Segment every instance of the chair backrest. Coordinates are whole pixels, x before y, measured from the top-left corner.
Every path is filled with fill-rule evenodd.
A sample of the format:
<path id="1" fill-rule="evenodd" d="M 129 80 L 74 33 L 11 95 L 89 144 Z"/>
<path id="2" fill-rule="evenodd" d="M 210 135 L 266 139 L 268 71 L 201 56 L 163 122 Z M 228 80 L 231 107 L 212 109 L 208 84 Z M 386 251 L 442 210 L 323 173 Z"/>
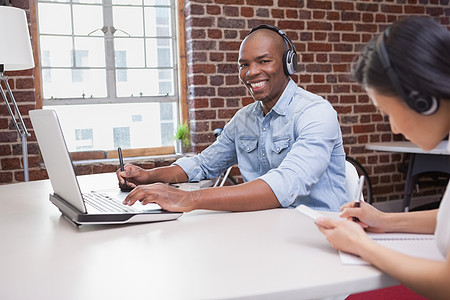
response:
<path id="1" fill-rule="evenodd" d="M 357 185 L 359 178 L 356 168 L 348 161 L 346 161 L 346 182 L 345 186 L 346 190 L 347 198 L 348 201 L 352 201 L 355 200 L 354 197 Z"/>

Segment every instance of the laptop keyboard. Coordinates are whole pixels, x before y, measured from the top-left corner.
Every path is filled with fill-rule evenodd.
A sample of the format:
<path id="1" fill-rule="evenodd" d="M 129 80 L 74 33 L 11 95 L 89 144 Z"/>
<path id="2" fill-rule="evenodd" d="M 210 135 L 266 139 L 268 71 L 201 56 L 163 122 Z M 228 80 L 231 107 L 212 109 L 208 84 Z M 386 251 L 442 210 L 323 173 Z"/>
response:
<path id="1" fill-rule="evenodd" d="M 134 212 L 139 211 L 133 207 L 122 204 L 119 200 L 105 194 L 99 193 L 84 193 L 83 196 L 86 205 L 89 206 L 98 211 L 108 213 L 119 213 Z"/>

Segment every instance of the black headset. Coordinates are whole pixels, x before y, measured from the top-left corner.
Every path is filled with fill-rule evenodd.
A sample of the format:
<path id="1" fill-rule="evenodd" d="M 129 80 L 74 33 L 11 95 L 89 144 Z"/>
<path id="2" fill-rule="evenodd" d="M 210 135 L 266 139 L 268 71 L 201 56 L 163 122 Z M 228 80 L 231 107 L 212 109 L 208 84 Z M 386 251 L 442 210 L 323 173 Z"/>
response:
<path id="1" fill-rule="evenodd" d="M 265 24 L 261 24 L 250 31 L 247 36 L 251 34 L 257 30 L 264 29 L 268 29 L 272 31 L 276 32 L 282 37 L 284 41 L 286 46 L 286 50 L 283 55 L 283 65 L 284 73 L 288 76 L 292 75 L 297 71 L 298 63 L 298 58 L 296 50 L 294 45 L 291 40 L 287 37 L 285 33 L 277 27 L 270 25 Z"/>
<path id="2" fill-rule="evenodd" d="M 396 91 L 406 102 L 410 108 L 419 113 L 423 115 L 430 115 L 434 113 L 438 110 L 439 106 L 439 100 L 434 96 L 429 96 L 421 94 L 417 91 L 411 91 L 408 96 L 405 90 L 402 86 L 398 77 L 396 74 L 391 62 L 386 48 L 385 41 L 389 34 L 390 28 L 389 26 L 382 35 L 381 33 L 377 39 L 375 48 L 379 58 L 384 70 Z"/>

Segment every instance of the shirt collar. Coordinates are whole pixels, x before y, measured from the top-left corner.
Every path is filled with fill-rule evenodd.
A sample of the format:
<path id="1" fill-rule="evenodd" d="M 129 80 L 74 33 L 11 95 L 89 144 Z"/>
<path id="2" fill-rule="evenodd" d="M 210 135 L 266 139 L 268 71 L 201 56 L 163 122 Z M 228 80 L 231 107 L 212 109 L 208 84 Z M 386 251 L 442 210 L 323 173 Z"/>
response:
<path id="1" fill-rule="evenodd" d="M 294 81 L 290 78 L 288 83 L 285 89 L 280 97 L 276 103 L 271 110 L 280 115 L 286 115 L 288 111 L 288 107 L 294 95 L 298 88 Z M 262 114 L 262 108 L 260 102 L 259 107 Z"/>

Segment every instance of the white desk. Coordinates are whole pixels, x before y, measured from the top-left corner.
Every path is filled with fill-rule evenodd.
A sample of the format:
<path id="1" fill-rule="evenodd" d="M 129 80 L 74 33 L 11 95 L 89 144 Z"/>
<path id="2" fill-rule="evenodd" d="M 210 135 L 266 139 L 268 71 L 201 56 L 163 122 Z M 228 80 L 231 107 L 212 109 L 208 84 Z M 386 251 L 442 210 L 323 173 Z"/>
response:
<path id="1" fill-rule="evenodd" d="M 340 263 L 339 257 L 310 220 L 292 209 L 281 209 L 244 213 L 197 211 L 186 214 L 176 221 L 147 224 L 112 226 L 87 226 L 78 228 L 68 222 L 48 200 L 48 194 L 52 191 L 48 180 L 0 186 L 0 235 L 2 241 L 0 247 L 0 299 L 7 299 L 219 299 L 308 299 L 359 292 L 398 284 L 395 280 L 370 266 L 345 266 Z M 114 173 L 79 177 L 81 184 L 87 191 L 103 182 L 105 188 L 117 185 Z"/>
<path id="2" fill-rule="evenodd" d="M 399 152 L 406 153 L 425 154 L 446 155 L 450 155 L 447 148 L 448 141 L 442 141 L 438 146 L 433 149 L 429 151 L 425 151 L 418 146 L 410 142 L 406 141 L 396 141 L 392 142 L 388 142 L 372 143 L 366 144 L 366 149 L 373 150 L 382 151 Z"/>
<path id="3" fill-rule="evenodd" d="M 384 142 L 367 144 L 366 149 L 370 150 L 394 152 L 407 153 L 411 153 L 405 184 L 403 204 L 403 210 L 409 211 L 412 192 L 416 178 L 419 174 L 427 172 L 441 172 L 450 174 L 450 154 L 447 149 L 448 141 L 443 141 L 434 149 L 430 151 L 425 151 L 413 143 L 405 141 L 398 141 L 396 142 Z"/>

